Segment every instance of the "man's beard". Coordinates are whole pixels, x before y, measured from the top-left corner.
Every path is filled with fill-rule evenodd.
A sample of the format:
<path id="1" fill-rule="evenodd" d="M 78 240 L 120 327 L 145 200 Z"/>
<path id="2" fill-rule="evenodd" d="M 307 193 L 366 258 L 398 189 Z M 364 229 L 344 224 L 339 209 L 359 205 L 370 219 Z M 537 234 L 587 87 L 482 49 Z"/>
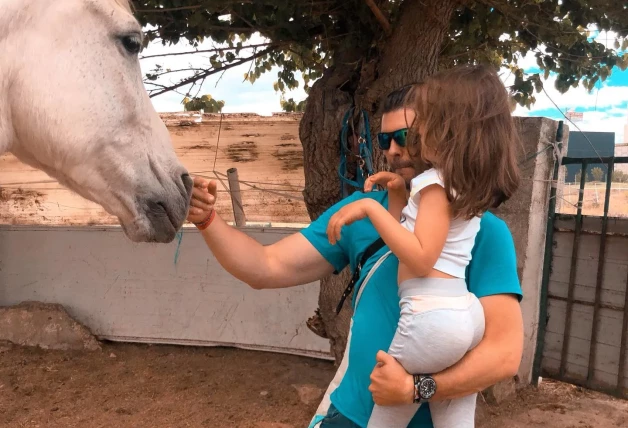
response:
<path id="1" fill-rule="evenodd" d="M 389 165 L 389 170 L 393 172 L 395 172 L 401 169 L 407 168 L 411 168 L 415 169 L 416 167 L 415 163 L 411 161 L 405 161 L 394 159 Z"/>

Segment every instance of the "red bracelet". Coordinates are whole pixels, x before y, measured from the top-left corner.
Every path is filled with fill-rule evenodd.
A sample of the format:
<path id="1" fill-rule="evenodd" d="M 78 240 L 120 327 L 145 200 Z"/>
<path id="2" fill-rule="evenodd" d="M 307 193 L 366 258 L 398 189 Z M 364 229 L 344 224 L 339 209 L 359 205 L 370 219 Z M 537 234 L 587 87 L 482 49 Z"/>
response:
<path id="1" fill-rule="evenodd" d="M 207 218 L 202 221 L 198 223 L 194 223 L 194 224 L 198 229 L 202 231 L 209 227 L 211 223 L 212 223 L 214 219 L 216 214 L 215 209 L 212 209 L 211 213 L 207 216 Z"/>

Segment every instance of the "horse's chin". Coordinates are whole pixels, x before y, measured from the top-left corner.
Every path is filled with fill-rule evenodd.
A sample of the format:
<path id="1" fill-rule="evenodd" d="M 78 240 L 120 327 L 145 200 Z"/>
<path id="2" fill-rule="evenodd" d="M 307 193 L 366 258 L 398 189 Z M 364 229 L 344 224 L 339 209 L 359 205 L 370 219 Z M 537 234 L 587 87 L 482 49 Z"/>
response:
<path id="1" fill-rule="evenodd" d="M 157 225 L 153 224 L 144 216 L 140 216 L 129 222 L 126 222 L 119 218 L 119 222 L 126 236 L 132 241 L 138 243 L 169 243 L 173 241 L 178 231 L 178 229 L 168 221 L 161 222 Z"/>

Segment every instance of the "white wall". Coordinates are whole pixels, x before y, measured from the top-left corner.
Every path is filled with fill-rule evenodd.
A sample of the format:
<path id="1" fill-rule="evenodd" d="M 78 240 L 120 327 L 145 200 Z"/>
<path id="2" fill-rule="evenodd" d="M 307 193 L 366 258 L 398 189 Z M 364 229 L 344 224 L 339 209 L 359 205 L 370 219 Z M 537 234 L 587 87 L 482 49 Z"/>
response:
<path id="1" fill-rule="evenodd" d="M 319 288 L 318 283 L 282 290 L 256 291 L 235 279 L 222 269 L 205 245 L 196 229 L 184 229 L 176 265 L 177 242 L 166 245 L 134 244 L 128 241 L 118 227 L 62 228 L 45 228 L 0 226 L 0 305 L 10 305 L 29 300 L 59 303 L 65 306 L 69 313 L 103 339 L 138 342 L 233 346 L 298 354 L 330 359 L 329 342 L 313 334 L 304 324 L 317 308 Z M 242 229 L 261 243 L 269 244 L 299 230 L 284 228 L 250 228 Z"/>

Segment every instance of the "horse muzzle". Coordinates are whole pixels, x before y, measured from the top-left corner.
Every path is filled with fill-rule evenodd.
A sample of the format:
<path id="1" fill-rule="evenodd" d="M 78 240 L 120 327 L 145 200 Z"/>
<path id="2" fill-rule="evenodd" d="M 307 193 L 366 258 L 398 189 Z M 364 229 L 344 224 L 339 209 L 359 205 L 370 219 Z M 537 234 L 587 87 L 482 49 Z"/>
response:
<path id="1" fill-rule="evenodd" d="M 138 242 L 145 242 L 168 243 L 174 240 L 176 234 L 182 226 L 188 214 L 189 204 L 193 186 L 193 181 L 187 172 L 175 179 L 174 186 L 168 186 L 168 190 L 163 189 L 158 192 L 154 192 L 136 201 L 139 217 L 134 223 L 133 231 L 125 226 L 125 231 L 131 240 Z"/>

